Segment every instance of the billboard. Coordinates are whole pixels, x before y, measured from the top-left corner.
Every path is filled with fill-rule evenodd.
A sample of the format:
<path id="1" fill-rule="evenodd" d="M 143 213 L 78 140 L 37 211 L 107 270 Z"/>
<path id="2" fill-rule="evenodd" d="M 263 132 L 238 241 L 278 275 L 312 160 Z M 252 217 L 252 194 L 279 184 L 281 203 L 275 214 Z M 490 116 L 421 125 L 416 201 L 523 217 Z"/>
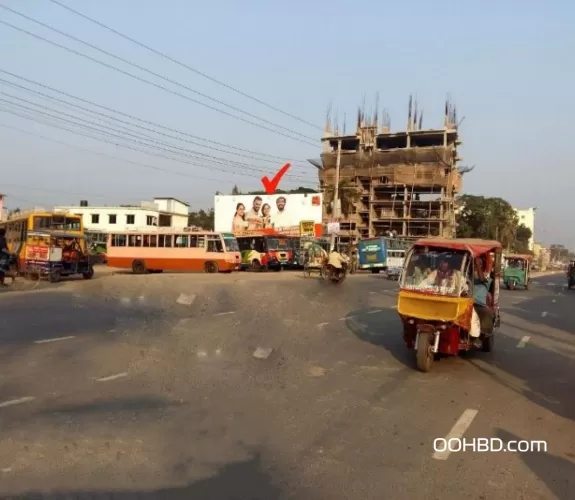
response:
<path id="1" fill-rule="evenodd" d="M 302 221 L 308 223 L 312 221 L 317 225 L 322 223 L 322 193 L 317 193 L 296 194 L 246 195 L 216 195 L 214 202 L 215 219 L 213 228 L 218 232 L 232 232 L 236 234 L 246 231 L 269 229 L 274 230 L 300 230 Z"/>

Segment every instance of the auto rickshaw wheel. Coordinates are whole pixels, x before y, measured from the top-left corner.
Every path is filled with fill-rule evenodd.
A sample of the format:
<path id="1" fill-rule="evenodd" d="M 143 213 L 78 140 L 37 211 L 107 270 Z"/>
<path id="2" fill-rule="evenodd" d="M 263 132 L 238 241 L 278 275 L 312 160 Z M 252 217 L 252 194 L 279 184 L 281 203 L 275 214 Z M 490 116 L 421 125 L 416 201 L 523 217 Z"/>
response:
<path id="1" fill-rule="evenodd" d="M 493 351 L 494 337 L 493 333 L 490 335 L 485 337 L 482 342 L 482 351 L 488 353 Z"/>
<path id="2" fill-rule="evenodd" d="M 94 275 L 94 270 L 92 266 L 90 266 L 88 270 L 82 273 L 83 278 L 87 280 L 92 278 Z"/>
<path id="3" fill-rule="evenodd" d="M 61 272 L 58 270 L 54 270 L 48 274 L 48 281 L 51 283 L 56 283 L 60 281 L 61 277 Z"/>
<path id="4" fill-rule="evenodd" d="M 434 354 L 431 349 L 431 336 L 427 333 L 420 333 L 417 340 L 416 363 L 418 370 L 423 372 L 427 372 L 430 370 L 434 360 Z"/>

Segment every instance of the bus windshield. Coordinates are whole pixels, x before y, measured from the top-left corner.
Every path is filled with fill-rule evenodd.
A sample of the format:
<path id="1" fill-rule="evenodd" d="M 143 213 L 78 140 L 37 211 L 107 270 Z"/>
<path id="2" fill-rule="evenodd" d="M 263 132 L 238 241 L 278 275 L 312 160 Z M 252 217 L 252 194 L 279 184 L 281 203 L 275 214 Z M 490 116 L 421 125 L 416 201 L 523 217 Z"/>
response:
<path id="1" fill-rule="evenodd" d="M 267 241 L 268 250 L 287 250 L 288 248 L 287 240 L 283 239 L 273 238 L 268 238 Z"/>
<path id="2" fill-rule="evenodd" d="M 234 238 L 228 237 L 224 237 L 224 243 L 226 251 L 234 252 L 238 252 L 240 251 L 238 241 Z"/>

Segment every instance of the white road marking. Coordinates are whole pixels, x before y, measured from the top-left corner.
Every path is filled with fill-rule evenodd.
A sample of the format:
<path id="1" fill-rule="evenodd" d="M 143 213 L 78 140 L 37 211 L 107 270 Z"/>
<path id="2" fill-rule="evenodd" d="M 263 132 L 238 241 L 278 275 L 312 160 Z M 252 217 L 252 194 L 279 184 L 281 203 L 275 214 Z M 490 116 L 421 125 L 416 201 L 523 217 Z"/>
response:
<path id="1" fill-rule="evenodd" d="M 271 354 L 273 350 L 272 348 L 265 348 L 259 347 L 254 351 L 253 356 L 254 357 L 258 359 L 267 359 Z"/>
<path id="2" fill-rule="evenodd" d="M 107 377 L 103 377 L 98 379 L 95 380 L 99 382 L 104 382 L 114 380 L 120 378 L 125 377 L 129 374 L 126 372 L 122 372 L 124 373 L 121 373 L 113 375 Z"/>
<path id="3" fill-rule="evenodd" d="M 230 311 L 226 312 L 223 312 L 214 314 L 214 316 L 221 316 L 226 315 L 235 314 L 235 311 Z"/>
<path id="4" fill-rule="evenodd" d="M 188 295 L 181 293 L 179 297 L 176 299 L 176 303 L 182 305 L 189 305 L 189 306 L 193 304 L 196 298 L 196 294 Z"/>
<path id="5" fill-rule="evenodd" d="M 548 315 L 547 311 L 545 311 L 541 313 L 541 317 L 546 317 Z"/>
<path id="6" fill-rule="evenodd" d="M 197 354 L 198 357 L 207 357 L 207 352 L 203 351 L 198 351 Z"/>
<path id="7" fill-rule="evenodd" d="M 349 316 L 345 317 L 339 318 L 339 321 L 353 320 L 356 317 L 354 316 Z"/>
<path id="8" fill-rule="evenodd" d="M 65 337 L 55 338 L 40 340 L 33 342 L 37 344 L 47 343 L 65 340 L 72 339 L 76 338 L 74 337 L 76 336 L 67 336 Z"/>
<path id="9" fill-rule="evenodd" d="M 450 439 L 457 439 L 461 438 L 466 431 L 470 426 L 478 412 L 478 410 L 470 409 L 466 409 L 447 435 L 445 439 L 448 443 Z M 437 451 L 433 453 L 433 458 L 437 460 L 447 460 L 451 452 L 447 449 L 444 451 Z"/>
<path id="10" fill-rule="evenodd" d="M 375 309 L 377 310 L 368 311 L 367 315 L 368 314 L 375 314 L 383 311 L 380 309 Z"/>
<path id="11" fill-rule="evenodd" d="M 325 322 L 324 323 L 320 323 L 316 326 L 319 328 L 323 328 L 322 327 L 327 325 L 330 323 Z"/>
<path id="12" fill-rule="evenodd" d="M 121 303 L 124 304 L 129 304 L 131 303 L 131 299 L 128 297 L 124 297 L 120 299 Z"/>
<path id="13" fill-rule="evenodd" d="M 553 298 L 552 303 L 556 303 L 556 299 L 554 299 Z"/>
<path id="14" fill-rule="evenodd" d="M 530 340 L 530 336 L 524 336 L 519 342 L 517 345 L 518 348 L 524 348 L 529 340 Z"/>
<path id="15" fill-rule="evenodd" d="M 31 401 L 35 399 L 35 397 L 25 397 L 21 398 L 7 401 L 0 403 L 0 408 L 11 406 Z"/>

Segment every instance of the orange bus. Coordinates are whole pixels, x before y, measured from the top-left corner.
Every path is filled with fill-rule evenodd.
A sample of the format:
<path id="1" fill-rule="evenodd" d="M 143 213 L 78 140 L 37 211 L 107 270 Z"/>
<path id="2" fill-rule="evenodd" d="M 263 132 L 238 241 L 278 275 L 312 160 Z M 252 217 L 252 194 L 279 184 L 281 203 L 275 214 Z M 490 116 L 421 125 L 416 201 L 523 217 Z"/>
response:
<path id="1" fill-rule="evenodd" d="M 143 274 L 149 272 L 161 272 L 165 270 L 184 271 L 202 271 L 207 273 L 232 272 L 241 268 L 241 257 L 237 240 L 232 233 L 225 233 L 190 231 L 158 228 L 153 230 L 145 231 L 134 231 L 116 232 L 108 234 L 107 251 L 107 265 L 110 267 L 130 269 L 137 274 Z"/>

